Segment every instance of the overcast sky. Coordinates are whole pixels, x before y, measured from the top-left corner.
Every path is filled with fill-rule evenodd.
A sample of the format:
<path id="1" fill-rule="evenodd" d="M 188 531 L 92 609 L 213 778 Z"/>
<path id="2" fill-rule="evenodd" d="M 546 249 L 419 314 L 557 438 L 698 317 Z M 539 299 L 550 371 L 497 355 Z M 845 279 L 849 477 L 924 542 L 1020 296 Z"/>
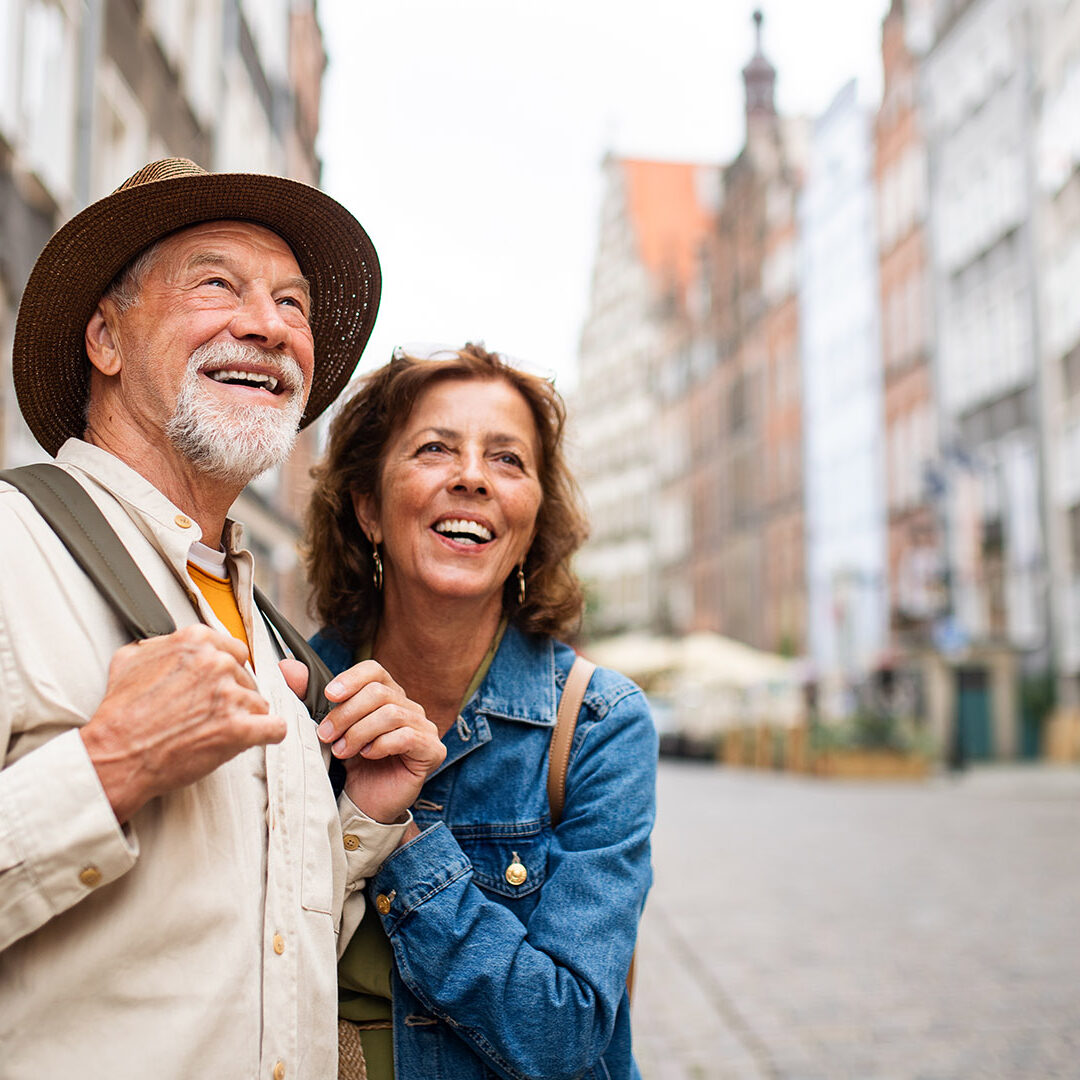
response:
<path id="1" fill-rule="evenodd" d="M 573 385 L 577 341 L 586 312 L 601 190 L 600 163 L 606 151 L 637 157 L 720 163 L 736 155 L 744 138 L 742 68 L 754 51 L 753 0 L 549 0 L 542 4 L 493 0 L 318 0 L 328 59 L 319 147 L 324 161 L 323 186 L 362 221 L 379 251 L 384 280 L 380 315 L 358 371 L 384 363 L 395 343 L 480 341 L 554 372 L 563 390 Z M 778 70 L 777 103 L 783 113 L 817 116 L 849 78 L 858 77 L 861 98 L 875 106 L 880 96 L 880 26 L 889 0 L 766 0 L 763 49 Z"/>

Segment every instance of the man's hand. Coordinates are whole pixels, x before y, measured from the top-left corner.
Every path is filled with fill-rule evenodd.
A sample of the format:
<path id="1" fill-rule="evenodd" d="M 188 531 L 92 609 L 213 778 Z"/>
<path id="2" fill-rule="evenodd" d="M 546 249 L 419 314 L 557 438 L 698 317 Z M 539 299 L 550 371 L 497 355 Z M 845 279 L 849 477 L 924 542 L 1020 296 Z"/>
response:
<path id="1" fill-rule="evenodd" d="M 320 740 L 331 745 L 332 753 L 346 763 L 346 793 L 357 807 L 376 822 L 393 823 L 415 802 L 427 777 L 443 762 L 446 752 L 435 725 L 378 663 L 369 659 L 339 674 L 326 688 L 326 697 L 335 705 L 317 730 Z"/>
<path id="2" fill-rule="evenodd" d="M 80 734 L 119 822 L 123 823 L 151 798 L 195 782 L 249 747 L 280 742 L 287 732 L 285 720 L 269 715 L 269 707 L 244 664 L 248 652 L 240 641 L 202 625 L 193 625 L 167 635 L 133 643 L 118 650 L 111 661 L 105 698 Z"/>

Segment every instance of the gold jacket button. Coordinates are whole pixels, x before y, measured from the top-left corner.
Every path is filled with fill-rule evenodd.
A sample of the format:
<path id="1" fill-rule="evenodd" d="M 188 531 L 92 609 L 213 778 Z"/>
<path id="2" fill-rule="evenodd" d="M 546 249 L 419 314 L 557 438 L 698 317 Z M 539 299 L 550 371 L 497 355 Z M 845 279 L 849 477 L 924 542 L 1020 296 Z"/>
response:
<path id="1" fill-rule="evenodd" d="M 516 887 L 521 885 L 526 881 L 528 874 L 527 868 L 521 863 L 517 852 L 513 852 L 511 862 L 506 869 L 505 873 L 505 877 L 508 883 Z"/>
<path id="2" fill-rule="evenodd" d="M 275 1065 L 273 1071 L 273 1076 L 274 1080 L 285 1080 L 286 1070 L 283 1062 L 279 1060 Z"/>
<path id="3" fill-rule="evenodd" d="M 100 870 L 95 866 L 86 866 L 79 874 L 78 878 L 83 885 L 89 888 L 96 887 L 101 881 L 103 876 Z"/>
<path id="4" fill-rule="evenodd" d="M 344 834 L 343 839 L 343 843 L 346 850 L 353 851 L 357 849 L 360 845 L 359 838 L 353 834 Z"/>
<path id="5" fill-rule="evenodd" d="M 381 915 L 387 915 L 391 909 L 391 899 L 385 894 L 379 893 L 376 898 L 376 908 Z"/>
<path id="6" fill-rule="evenodd" d="M 283 938 L 280 934 L 275 934 L 272 943 L 275 954 L 280 955 L 284 952 L 285 946 L 285 942 Z"/>
<path id="7" fill-rule="evenodd" d="M 193 524 L 192 520 L 184 514 L 179 514 L 174 517 L 175 524 L 181 528 L 186 529 L 191 528 Z"/>

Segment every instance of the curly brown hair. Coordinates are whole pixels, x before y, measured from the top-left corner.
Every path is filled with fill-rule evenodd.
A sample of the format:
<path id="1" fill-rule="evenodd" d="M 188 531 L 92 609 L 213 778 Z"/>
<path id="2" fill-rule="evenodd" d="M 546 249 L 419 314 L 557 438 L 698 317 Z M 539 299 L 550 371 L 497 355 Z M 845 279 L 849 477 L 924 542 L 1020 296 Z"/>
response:
<path id="1" fill-rule="evenodd" d="M 570 567 L 571 557 L 587 537 L 588 529 L 576 483 L 565 462 L 562 446 L 566 415 L 564 403 L 550 381 L 512 366 L 503 356 L 470 342 L 462 349 L 439 354 L 439 359 L 424 359 L 397 351 L 390 362 L 364 378 L 353 396 L 340 407 L 331 423 L 328 452 L 312 473 L 316 483 L 305 521 L 305 562 L 312 589 L 310 604 L 312 614 L 352 649 L 373 640 L 381 609 L 381 595 L 373 583 L 373 549 L 355 517 L 353 495 L 368 496 L 377 508 L 384 451 L 407 420 L 422 392 L 439 380 L 503 379 L 521 393 L 533 414 L 541 448 L 539 466 L 542 500 L 537 516 L 535 537 L 525 559 L 526 599 L 519 605 L 516 573 L 511 575 L 503 589 L 503 608 L 510 621 L 527 632 L 566 637 L 578 629 L 584 606 L 583 589 Z"/>

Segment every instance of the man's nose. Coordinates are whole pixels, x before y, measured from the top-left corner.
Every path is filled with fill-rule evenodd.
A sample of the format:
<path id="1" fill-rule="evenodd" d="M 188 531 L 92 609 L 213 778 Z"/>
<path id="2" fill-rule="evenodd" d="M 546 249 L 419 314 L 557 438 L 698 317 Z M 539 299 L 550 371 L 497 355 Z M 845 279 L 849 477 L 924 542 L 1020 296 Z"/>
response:
<path id="1" fill-rule="evenodd" d="M 266 290 L 253 290 L 245 293 L 232 321 L 231 330 L 234 337 L 269 350 L 285 347 L 289 339 L 290 327 L 274 297 Z"/>

